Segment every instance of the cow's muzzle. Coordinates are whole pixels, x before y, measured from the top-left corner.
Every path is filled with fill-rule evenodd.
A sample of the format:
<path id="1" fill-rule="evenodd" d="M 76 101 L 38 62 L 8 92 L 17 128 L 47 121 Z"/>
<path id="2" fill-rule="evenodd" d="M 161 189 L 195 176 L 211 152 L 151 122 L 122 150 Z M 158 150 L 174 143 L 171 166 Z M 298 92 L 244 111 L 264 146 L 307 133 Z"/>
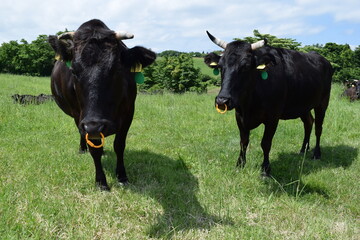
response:
<path id="1" fill-rule="evenodd" d="M 81 122 L 79 126 L 79 129 L 82 135 L 85 136 L 85 139 L 88 145 L 93 148 L 100 148 L 104 146 L 105 140 L 106 131 L 108 130 L 108 125 L 109 125 L 108 121 L 104 120 L 91 119 L 91 120 L 84 118 Z"/>
<path id="2" fill-rule="evenodd" d="M 103 119 L 91 119 L 85 118 L 80 122 L 79 126 L 79 130 L 84 137 L 87 133 L 89 139 L 101 139 L 102 137 L 100 133 L 104 134 L 106 136 L 110 134 L 111 130 L 111 125 L 110 121 Z"/>
<path id="3" fill-rule="evenodd" d="M 216 97 L 215 102 L 215 106 L 217 111 L 222 114 L 226 113 L 229 110 L 231 110 L 230 99 L 222 97 Z"/>

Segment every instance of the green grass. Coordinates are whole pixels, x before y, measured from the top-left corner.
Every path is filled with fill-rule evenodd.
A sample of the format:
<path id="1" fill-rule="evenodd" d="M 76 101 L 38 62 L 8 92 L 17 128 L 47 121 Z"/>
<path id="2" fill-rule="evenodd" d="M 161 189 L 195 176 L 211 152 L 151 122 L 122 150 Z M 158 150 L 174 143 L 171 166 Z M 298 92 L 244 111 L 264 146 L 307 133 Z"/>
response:
<path id="1" fill-rule="evenodd" d="M 115 166 L 115 155 L 112 148 L 112 136 L 106 139 L 103 161 L 111 192 L 101 192 L 95 187 L 93 162 L 89 154 L 77 155 L 79 137 L 73 120 L 62 112 L 54 102 L 38 105 L 21 106 L 12 102 L 11 95 L 15 93 L 30 94 L 50 93 L 48 78 L 35 78 L 22 76 L 0 75 L 0 233 L 1 239 L 319 239 L 360 239 L 360 186 L 357 181 L 360 170 L 359 148 L 360 144 L 359 120 L 360 116 L 360 102 L 350 103 L 345 99 L 340 99 L 341 87 L 334 84 L 330 105 L 325 120 L 322 142 L 322 160 L 312 161 L 310 152 L 304 157 L 298 154 L 303 136 L 301 120 L 281 121 L 274 139 L 270 157 L 274 179 L 262 180 L 260 174 L 262 155 L 260 144 L 263 130 L 262 126 L 251 132 L 246 168 L 239 170 L 235 166 L 239 150 L 239 135 L 233 112 L 223 115 L 218 114 L 213 106 L 215 94 L 153 95 L 138 95 L 134 120 L 129 132 L 125 154 L 125 163 L 131 183 L 129 187 L 123 188 L 116 185 Z M 311 142 L 313 148 L 315 138 L 313 132 Z"/>

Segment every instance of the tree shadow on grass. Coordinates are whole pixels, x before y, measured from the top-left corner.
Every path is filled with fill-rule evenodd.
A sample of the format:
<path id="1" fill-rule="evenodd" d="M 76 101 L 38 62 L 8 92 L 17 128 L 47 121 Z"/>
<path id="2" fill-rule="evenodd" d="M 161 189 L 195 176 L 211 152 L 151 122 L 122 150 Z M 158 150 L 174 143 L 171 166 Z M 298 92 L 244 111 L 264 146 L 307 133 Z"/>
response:
<path id="1" fill-rule="evenodd" d="M 129 187 L 132 191 L 147 195 L 156 200 L 160 203 L 163 209 L 163 213 L 157 217 L 157 221 L 149 227 L 148 231 L 149 237 L 164 238 L 171 238 L 176 232 L 193 229 L 209 230 L 212 227 L 219 224 L 232 224 L 230 219 L 222 219 L 219 217 L 208 214 L 199 202 L 196 196 L 196 192 L 198 189 L 198 184 L 197 180 L 181 158 L 175 160 L 162 155 L 157 154 L 147 151 L 131 151 L 125 151 L 124 158 L 128 177 L 131 183 Z M 104 167 L 108 174 L 114 174 L 116 158 L 115 152 L 107 152 L 103 160 Z"/>
<path id="2" fill-rule="evenodd" d="M 358 149 L 353 147 L 342 145 L 336 146 L 328 146 L 322 147 L 322 155 L 321 160 L 315 160 L 311 159 L 313 153 L 309 151 L 306 155 L 293 153 L 280 153 L 277 159 L 273 160 L 271 163 L 273 181 L 268 181 L 270 188 L 273 192 L 285 192 L 289 195 L 297 197 L 315 193 L 324 197 L 325 198 L 329 198 L 325 188 L 320 185 L 306 184 L 302 181 L 302 177 L 325 169 L 334 168 L 343 168 L 345 169 L 351 166 L 353 161 L 358 157 Z"/>

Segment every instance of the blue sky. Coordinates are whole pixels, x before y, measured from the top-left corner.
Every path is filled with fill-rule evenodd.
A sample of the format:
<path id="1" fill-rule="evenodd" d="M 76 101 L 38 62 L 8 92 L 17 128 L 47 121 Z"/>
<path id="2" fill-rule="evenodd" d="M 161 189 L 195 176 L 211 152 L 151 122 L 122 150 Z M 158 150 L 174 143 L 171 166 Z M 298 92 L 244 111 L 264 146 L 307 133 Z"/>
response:
<path id="1" fill-rule="evenodd" d="M 59 0 L 1 0 L 0 7 L 0 43 L 24 39 L 30 42 L 41 34 L 49 35 L 65 29 L 75 30 L 84 22 L 94 18 L 101 19 L 110 28 L 114 30 L 125 30 L 133 33 L 135 38 L 124 42 L 130 47 L 141 45 L 152 49 L 157 52 L 168 50 L 209 52 L 218 49 L 207 37 L 205 31 L 209 30 L 212 34 L 224 40 L 229 41 L 236 37 L 242 38 L 248 36 L 252 36 L 253 29 L 257 29 L 262 33 L 267 33 L 280 37 L 293 38 L 305 45 L 320 43 L 334 42 L 340 44 L 348 44 L 354 48 L 360 45 L 360 0 L 270 0 L 264 1 L 240 0 L 154 0 L 150 1 L 138 0 Z"/>

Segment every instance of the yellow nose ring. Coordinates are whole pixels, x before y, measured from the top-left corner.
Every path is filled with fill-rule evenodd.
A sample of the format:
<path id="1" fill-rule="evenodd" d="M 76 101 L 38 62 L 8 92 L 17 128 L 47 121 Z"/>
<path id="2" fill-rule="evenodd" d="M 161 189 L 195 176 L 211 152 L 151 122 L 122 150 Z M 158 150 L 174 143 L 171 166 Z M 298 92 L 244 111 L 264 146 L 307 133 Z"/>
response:
<path id="1" fill-rule="evenodd" d="M 218 103 L 217 105 L 216 103 L 216 108 L 217 112 L 221 114 L 225 114 L 227 112 L 228 108 L 226 104 L 224 104 L 225 106 L 225 110 L 222 111 L 219 107 Z"/>
<path id="2" fill-rule="evenodd" d="M 105 142 L 105 138 L 103 134 L 103 133 L 100 132 L 101 139 L 101 143 L 100 145 L 96 145 L 88 139 L 88 132 L 85 136 L 85 137 L 87 144 L 91 147 L 95 148 L 99 148 L 103 147 Z"/>

